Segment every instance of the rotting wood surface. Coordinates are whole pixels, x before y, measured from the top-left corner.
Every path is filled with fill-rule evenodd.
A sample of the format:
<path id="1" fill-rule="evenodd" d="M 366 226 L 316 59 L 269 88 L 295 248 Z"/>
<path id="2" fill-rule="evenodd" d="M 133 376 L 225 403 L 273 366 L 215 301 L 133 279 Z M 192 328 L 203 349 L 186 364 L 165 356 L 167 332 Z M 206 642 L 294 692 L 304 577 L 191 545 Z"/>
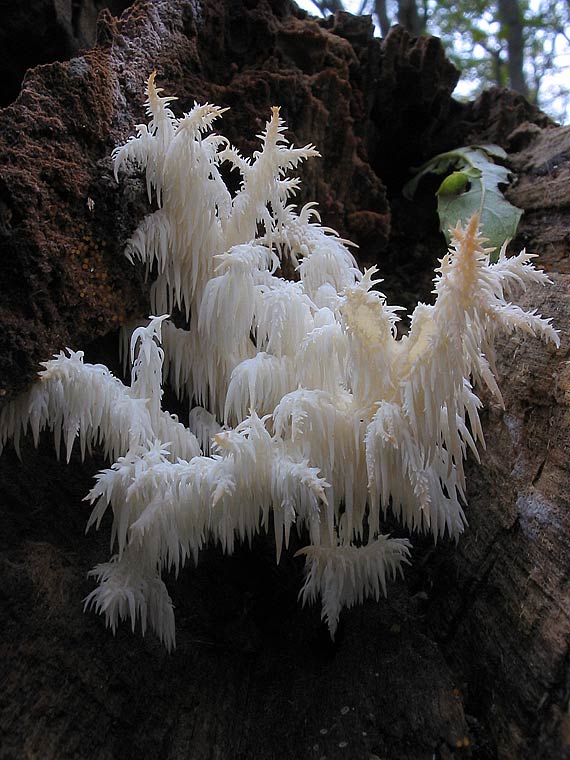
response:
<path id="1" fill-rule="evenodd" d="M 468 470 L 469 529 L 457 546 L 414 538 L 414 566 L 380 604 L 369 603 L 343 614 L 337 641 L 331 646 L 315 610 L 298 608 L 303 561 L 293 558 L 294 545 L 276 568 L 273 545 L 263 537 L 226 559 L 214 548 L 169 584 L 177 609 L 177 651 L 168 657 L 154 640 L 122 627 L 114 639 L 99 617 L 82 614 L 81 601 L 93 587 L 85 573 L 108 554 L 106 530 L 83 536 L 89 508 L 82 500 L 102 462 L 58 464 L 47 436 L 37 453 L 28 444 L 21 464 L 10 450 L 0 458 L 0 608 L 0 759 L 134 758 L 254 760 L 397 758 L 562 758 L 570 756 L 568 641 L 570 570 L 568 498 L 570 278 L 555 274 L 552 288 L 528 290 L 526 304 L 553 318 L 563 337 L 558 353 L 529 337 L 505 341 L 498 350 L 506 412 L 488 404 L 483 417 L 488 449 Z M 426 196 L 413 209 L 398 196 L 409 166 L 460 143 L 495 141 L 507 149 L 518 179 L 508 196 L 526 210 L 515 244 L 538 253 L 549 271 L 567 273 L 570 249 L 570 131 L 556 128 L 514 94 L 496 90 L 463 107 L 450 99 L 455 75 L 434 40 L 411 41 L 400 29 L 382 43 L 372 40 L 366 22 L 343 15 L 320 26 L 285 3 L 211 3 L 202 19 L 191 2 L 138 2 L 119 25 L 107 15 L 100 25 L 100 46 L 82 57 L 31 72 L 19 100 L 0 114 L 1 236 L 3 248 L 0 311 L 3 363 L 0 385 L 7 397 L 30 379 L 37 363 L 67 344 L 87 348 L 89 358 L 109 362 L 117 351 L 112 331 L 129 317 L 145 315 L 143 279 L 120 256 L 123 241 L 145 212 L 143 184 L 134 178 L 123 190 L 112 181 L 108 153 L 142 119 L 141 94 L 148 68 L 156 68 L 187 107 L 195 96 L 233 106 L 225 121 L 237 140 L 282 97 L 296 142 L 316 142 L 324 157 L 304 178 L 310 198 L 319 198 L 324 221 L 349 235 L 361 229 L 361 261 L 380 265 L 392 301 L 410 303 L 429 294 L 430 271 L 441 244 Z M 243 28 L 255 44 L 243 47 Z"/>

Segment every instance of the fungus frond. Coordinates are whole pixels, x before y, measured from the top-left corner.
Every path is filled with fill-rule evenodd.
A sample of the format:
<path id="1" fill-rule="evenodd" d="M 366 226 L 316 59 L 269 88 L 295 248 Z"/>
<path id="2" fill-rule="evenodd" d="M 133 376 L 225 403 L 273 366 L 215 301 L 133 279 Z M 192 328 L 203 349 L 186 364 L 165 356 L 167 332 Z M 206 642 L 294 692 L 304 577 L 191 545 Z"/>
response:
<path id="1" fill-rule="evenodd" d="M 558 345 L 560 340 L 549 320 L 509 302 L 517 290 L 549 281 L 525 252 L 509 258 L 503 248 L 493 264 L 475 218 L 454 228 L 451 244 L 435 275 L 433 305 L 419 304 L 413 312 L 409 333 L 399 340 L 396 329 L 399 308 L 386 303 L 374 267 L 361 274 L 347 243 L 323 225 L 311 202 L 298 211 L 290 201 L 300 181 L 289 172 L 318 153 L 312 145 L 296 149 L 285 139 L 285 125 L 276 107 L 259 138 L 262 146 L 251 158 L 244 157 L 225 138 L 210 131 L 225 109 L 199 104 L 177 119 L 151 74 L 149 79 L 146 105 L 150 121 L 113 154 L 116 174 L 132 166 L 145 170 L 149 201 L 154 191 L 159 208 L 144 219 L 127 243 L 126 255 L 155 278 L 149 293 L 155 316 L 131 333 L 131 385 L 122 384 L 105 366 L 85 363 L 82 352 L 67 351 L 45 363 L 37 385 L 0 411 L 0 450 L 11 438 L 17 451 L 29 426 L 36 445 L 43 429 L 52 430 L 58 454 L 63 440 L 68 461 L 77 437 L 82 455 L 99 446 L 112 466 L 100 472 L 87 498 L 93 507 L 87 527 L 99 527 L 105 514 L 112 513 L 111 560 L 91 571 L 99 584 L 84 603 L 105 615 L 113 632 L 123 618 L 153 629 L 168 649 L 175 645 L 173 606 L 160 575 L 197 559 L 207 541 L 219 543 L 225 553 L 273 524 L 277 561 L 294 528 L 308 540 L 303 601 L 322 599 L 324 618 L 333 637 L 342 608 L 386 593 L 388 583 L 409 560 L 410 542 L 383 535 L 384 514 L 390 509 L 409 531 L 429 531 L 436 541 L 448 536 L 456 540 L 465 527 L 465 456 L 484 446 L 476 384 L 485 384 L 500 401 L 493 347 L 495 335 L 519 330 Z M 162 408 L 164 380 L 193 407 L 186 425 Z M 241 174 L 241 187 L 232 196 L 219 169 L 224 161 Z M 297 283 L 276 276 L 285 257 L 297 267 Z M 176 326 L 165 315 L 176 310 Z"/>

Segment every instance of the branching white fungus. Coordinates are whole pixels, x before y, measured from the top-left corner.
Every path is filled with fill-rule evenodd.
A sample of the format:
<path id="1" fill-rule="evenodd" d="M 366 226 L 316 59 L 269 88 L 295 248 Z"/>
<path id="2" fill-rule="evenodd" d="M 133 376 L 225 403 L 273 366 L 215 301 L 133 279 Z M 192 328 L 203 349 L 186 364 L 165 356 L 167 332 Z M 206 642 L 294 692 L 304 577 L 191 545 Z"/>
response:
<path id="1" fill-rule="evenodd" d="M 161 571 L 179 568 L 211 539 L 228 551 L 269 524 L 272 511 L 278 559 L 294 525 L 308 536 L 303 601 L 322 598 L 323 616 L 334 636 L 341 608 L 381 594 L 409 557 L 410 541 L 381 534 L 384 513 L 391 509 L 408 529 L 457 538 L 464 528 L 464 456 L 483 439 L 472 381 L 483 384 L 501 401 L 494 370 L 493 345 L 495 333 L 522 329 L 558 345 L 558 335 L 548 321 L 507 301 L 514 289 L 548 281 L 524 253 L 491 263 L 474 219 L 453 229 L 451 246 L 435 275 L 435 305 L 417 305 L 407 337 L 396 339 L 397 307 L 388 306 L 376 286 L 375 269 L 360 273 L 346 243 L 320 224 L 312 203 L 298 211 L 289 202 L 299 182 L 287 176 L 300 162 L 319 153 L 310 145 L 299 149 L 288 145 L 277 107 L 261 136 L 261 149 L 250 159 L 242 157 L 226 138 L 208 133 L 224 109 L 200 104 L 180 118 L 176 118 L 150 76 L 147 105 L 150 121 L 114 153 L 115 172 L 135 166 L 145 170 L 149 201 L 154 195 L 159 208 L 144 220 L 127 244 L 127 255 L 158 273 L 150 294 L 155 317 L 132 333 L 132 384 L 126 387 L 103 366 L 85 364 L 81 352 L 68 351 L 45 363 L 39 383 L 0 414 L 0 447 L 10 438 L 16 447 L 29 424 L 35 441 L 46 426 L 53 431 L 58 452 L 62 434 L 68 460 L 76 437 L 83 453 L 99 445 L 113 466 L 99 473 L 87 499 L 94 505 L 89 524 L 98 526 L 106 509 L 112 509 L 114 557 L 91 571 L 99 583 L 85 602 L 104 614 L 113 631 L 123 618 L 151 627 L 169 649 L 175 644 L 174 613 Z M 161 408 L 163 374 L 179 395 L 191 399 L 190 429 Z M 225 161 L 242 176 L 241 188 L 232 197 L 219 171 Z M 300 282 L 285 281 L 274 273 L 284 257 L 296 264 Z M 187 330 L 163 320 L 176 309 L 186 318 Z"/>

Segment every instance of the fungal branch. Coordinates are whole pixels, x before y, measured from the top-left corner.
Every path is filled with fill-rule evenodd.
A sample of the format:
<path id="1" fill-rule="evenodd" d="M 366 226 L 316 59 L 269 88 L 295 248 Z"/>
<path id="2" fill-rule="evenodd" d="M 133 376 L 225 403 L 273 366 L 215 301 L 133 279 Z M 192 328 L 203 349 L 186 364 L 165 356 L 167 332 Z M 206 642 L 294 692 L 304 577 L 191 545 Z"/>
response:
<path id="1" fill-rule="evenodd" d="M 0 448 L 11 438 L 16 446 L 30 425 L 35 441 L 45 427 L 53 431 L 57 452 L 63 435 L 68 460 L 77 437 L 83 454 L 100 445 L 112 466 L 99 473 L 87 499 L 94 506 L 88 525 L 98 527 L 107 509 L 112 511 L 113 558 L 92 571 L 98 583 L 85 602 L 103 614 L 114 631 L 122 618 L 151 627 L 169 649 L 175 644 L 174 613 L 161 573 L 197 559 L 205 542 L 219 542 L 226 553 L 269 525 L 272 510 L 278 560 L 293 527 L 308 537 L 303 602 L 322 598 L 323 615 L 334 637 L 341 609 L 386 592 L 387 583 L 409 562 L 410 542 L 383 534 L 381 524 L 390 509 L 408 530 L 458 538 L 465 526 L 465 454 L 483 440 L 473 382 L 483 383 L 501 400 L 494 372 L 493 341 L 498 332 L 526 331 L 558 345 L 558 336 L 549 321 L 508 301 L 518 287 L 549 281 L 525 253 L 491 262 L 474 218 L 452 230 L 452 242 L 435 275 L 435 304 L 415 307 L 408 336 L 396 339 L 397 307 L 389 306 L 377 287 L 376 268 L 360 273 L 346 242 L 322 226 L 312 203 L 298 211 L 290 202 L 299 182 L 288 173 L 317 152 L 311 145 L 296 149 L 287 143 L 278 108 L 274 108 L 252 159 L 242 157 L 227 139 L 210 131 L 225 109 L 198 104 L 178 119 L 155 86 L 153 73 L 148 82 L 147 110 L 151 121 L 114 152 L 115 173 L 135 167 L 145 170 L 149 200 L 155 195 L 158 209 L 146 217 L 127 243 L 126 254 L 157 274 L 150 291 L 155 315 L 131 337 L 132 379 L 130 387 L 112 376 L 106 366 L 85 364 L 82 352 L 68 351 L 45 363 L 38 384 L 0 413 Z M 187 426 L 161 408 L 163 377 L 192 407 Z M 225 161 L 242 176 L 241 187 L 232 197 L 219 171 Z M 290 257 L 300 276 L 296 283 L 275 275 L 282 257 Z M 186 326 L 176 328 L 167 316 L 175 310 Z"/>

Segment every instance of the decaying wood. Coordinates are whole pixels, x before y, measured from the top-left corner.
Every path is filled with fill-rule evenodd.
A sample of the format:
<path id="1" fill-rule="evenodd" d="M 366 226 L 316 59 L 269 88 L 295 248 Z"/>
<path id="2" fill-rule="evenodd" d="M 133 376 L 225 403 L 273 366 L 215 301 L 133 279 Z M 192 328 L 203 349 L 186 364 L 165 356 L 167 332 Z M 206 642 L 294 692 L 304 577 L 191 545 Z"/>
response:
<path id="1" fill-rule="evenodd" d="M 324 221 L 361 243 L 361 261 L 381 266 L 392 302 L 428 297 L 431 266 L 443 248 L 427 189 L 413 207 L 399 195 L 409 169 L 438 152 L 468 142 L 497 142 L 507 149 L 517 180 L 508 197 L 526 210 L 515 245 L 539 253 L 555 282 L 552 287 L 528 290 L 524 302 L 551 317 L 561 332 L 562 348 L 555 352 L 528 336 L 502 341 L 498 353 L 506 411 L 486 400 L 484 423 L 487 446 L 480 465 L 471 460 L 468 473 L 469 529 L 457 546 L 415 537 L 414 564 L 403 581 L 391 585 L 387 600 L 345 612 L 335 645 L 329 642 L 315 609 L 299 609 L 296 597 L 302 581 L 302 560 L 293 558 L 294 546 L 276 568 L 272 543 L 263 536 L 228 559 L 210 547 L 199 564 L 169 582 L 177 613 L 177 650 L 169 657 L 154 640 L 122 627 L 114 639 L 99 617 L 82 614 L 81 601 L 93 587 L 85 573 L 107 555 L 108 532 L 83 536 L 89 507 L 81 501 L 103 461 L 56 463 L 47 435 L 38 452 L 26 445 L 21 463 L 9 448 L 0 459 L 0 615 L 0 759 L 130 758 L 256 760 L 395 758 L 563 758 L 569 756 L 570 526 L 569 500 L 570 304 L 570 135 L 512 93 L 493 90 L 474 104 L 460 105 L 450 98 L 456 75 L 434 39 L 412 40 L 398 28 L 382 43 L 372 39 L 369 23 L 343 14 L 320 25 L 284 1 L 243 3 L 137 2 L 120 23 L 107 14 L 99 24 L 99 46 L 76 59 L 30 71 L 17 102 L 0 113 L 0 238 L 2 245 L 0 309 L 1 391 L 5 400 L 29 383 L 39 362 L 66 345 L 87 348 L 91 360 L 114 361 L 117 324 L 147 313 L 144 281 L 120 255 L 126 238 L 146 211 L 143 185 L 136 177 L 117 188 L 111 174 L 109 151 L 143 118 L 141 101 L 146 75 L 155 68 L 167 90 L 178 92 L 182 111 L 196 98 L 233 106 L 225 121 L 232 138 L 248 153 L 256 146 L 243 137 L 260 130 L 271 105 L 281 103 L 296 143 L 316 142 L 324 157 L 305 174 L 306 199 L 319 198 Z"/>

